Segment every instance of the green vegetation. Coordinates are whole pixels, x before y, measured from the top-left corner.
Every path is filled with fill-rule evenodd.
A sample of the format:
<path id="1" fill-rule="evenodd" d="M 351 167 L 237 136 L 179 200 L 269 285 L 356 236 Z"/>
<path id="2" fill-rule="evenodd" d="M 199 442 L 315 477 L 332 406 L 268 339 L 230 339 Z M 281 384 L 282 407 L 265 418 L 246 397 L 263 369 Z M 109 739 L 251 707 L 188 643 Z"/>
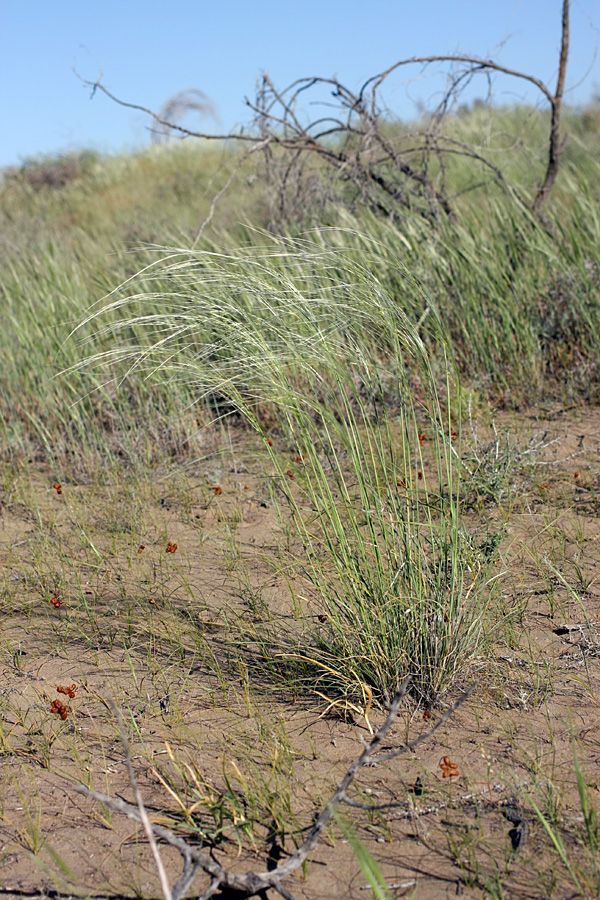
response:
<path id="1" fill-rule="evenodd" d="M 104 694 L 116 698 L 153 802 L 153 820 L 222 855 L 300 846 L 315 814 L 331 795 L 331 767 L 358 757 L 356 732 L 372 733 L 406 674 L 411 676 L 406 712 L 389 741 L 406 743 L 467 685 L 477 684 L 473 699 L 432 743 L 435 761 L 424 754 L 364 775 L 351 823 L 340 814 L 329 840 L 341 832 L 376 897 L 394 894 L 377 846 L 397 839 L 397 821 L 375 803 L 391 804 L 402 823 L 436 815 L 435 844 L 470 895 L 558 897 L 570 886 L 597 897 L 597 803 L 587 776 L 588 722 L 576 733 L 557 697 L 590 702 L 597 684 L 598 632 L 597 474 L 586 423 L 563 435 L 543 415 L 597 402 L 600 385 L 600 213 L 597 109 L 567 115 L 569 144 L 553 194 L 540 220 L 529 212 L 525 166 L 542 167 L 544 115 L 524 107 L 491 111 L 476 107 L 452 118 L 449 134 L 492 155 L 513 189 L 491 182 L 475 187 L 472 160 L 459 156 L 441 173 L 454 196 L 455 218 L 430 222 L 417 212 L 392 221 L 363 210 L 346 184 L 334 196 L 324 167 L 310 170 L 325 199 L 294 222 L 277 220 L 277 202 L 248 160 L 239 168 L 205 229 L 212 202 L 240 159 L 235 148 L 169 144 L 134 156 L 103 158 L 90 153 L 37 161 L 4 174 L 0 187 L 0 301 L 4 353 L 0 388 L 2 504 L 8 531 L 2 546 L 1 653 L 10 684 L 1 698 L 0 751 L 12 764 L 1 775 L 7 795 L 0 817 L 13 842 L 48 868 L 61 891 L 83 877 L 69 845 L 47 840 L 46 794 L 59 776 L 102 792 L 128 789 L 111 762 L 119 735 Z M 153 895 L 138 844 L 115 875 L 84 890 Z M 54 685 L 77 684 L 66 719 L 49 705 Z M 106 807 L 80 813 L 110 834 L 118 817 Z M 322 717 L 347 756 L 322 757 Z M 514 827 L 510 844 L 492 823 L 502 809 Z M 518 416 L 525 407 L 541 420 L 538 431 Z M 562 643 L 563 635 L 579 653 L 576 671 Z M 565 781 L 553 754 L 560 752 L 571 777 Z"/>
<path id="2" fill-rule="evenodd" d="M 0 403 L 8 446 L 26 455 L 42 446 L 44 455 L 62 466 L 78 446 L 95 453 L 145 458 L 158 447 L 180 454 L 195 426 L 188 409 L 195 396 L 192 385 L 179 382 L 177 387 L 128 371 L 114 359 L 110 377 L 91 371 L 56 380 L 57 372 L 70 369 L 83 356 L 115 352 L 114 338 L 106 331 L 79 330 L 77 337 L 88 341 L 85 349 L 68 336 L 95 302 L 164 254 L 148 246 L 186 249 L 209 212 L 210 201 L 227 179 L 235 151 L 186 145 L 160 147 L 134 157 L 102 159 L 90 156 L 35 163 L 5 178 L 0 188 L 2 273 L 0 284 L 6 353 Z M 598 202 L 591 187 L 598 178 L 597 119 L 590 115 L 571 118 L 569 150 L 544 223 L 538 224 L 518 202 L 494 185 L 462 195 L 459 221 L 433 228 L 417 215 L 390 224 L 358 211 L 351 213 L 336 205 L 325 213 L 330 229 L 320 227 L 305 238 L 316 248 L 346 249 L 353 260 L 367 248 L 380 283 L 414 325 L 429 309 L 402 274 L 404 268 L 423 286 L 437 311 L 449 349 L 466 383 L 477 390 L 482 398 L 507 407 L 559 397 L 566 402 L 579 397 L 593 401 L 597 393 L 598 306 L 596 300 L 600 267 Z M 265 227 L 272 219 L 262 184 L 251 178 L 247 163 L 221 201 L 214 225 L 198 249 L 226 254 L 241 245 L 261 247 L 263 236 L 242 226 Z M 519 132 L 513 121 L 521 115 L 535 142 L 542 128 L 532 126 L 532 113 L 507 110 L 496 115 L 494 134 Z M 169 281 L 153 284 L 154 299 L 144 300 L 144 316 L 166 312 L 162 295 L 171 293 Z M 473 179 L 468 160 L 458 159 L 452 174 L 459 194 Z M 120 334 L 119 344 L 148 345 L 146 330 L 131 325 Z M 505 150 L 511 176 L 519 164 L 531 165 L 529 147 Z M 482 112 L 478 110 L 455 122 L 469 139 Z M 441 353 L 437 337 L 427 345 L 434 366 Z M 140 292 L 138 280 L 121 292 L 122 297 Z"/>

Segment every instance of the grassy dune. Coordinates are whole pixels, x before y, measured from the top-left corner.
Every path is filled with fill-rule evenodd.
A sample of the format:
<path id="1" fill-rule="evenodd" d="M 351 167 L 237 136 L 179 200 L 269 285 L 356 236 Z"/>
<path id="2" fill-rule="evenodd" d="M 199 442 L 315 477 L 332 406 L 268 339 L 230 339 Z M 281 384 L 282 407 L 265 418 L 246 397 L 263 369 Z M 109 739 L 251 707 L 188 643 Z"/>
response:
<path id="1" fill-rule="evenodd" d="M 199 237 L 212 203 L 238 160 L 236 148 L 178 144 L 108 159 L 90 153 L 37 161 L 4 173 L 0 188 L 0 313 L 2 320 L 0 537 L 3 690 L 0 731 L 1 827 L 5 890 L 85 895 L 156 897 L 160 887 L 143 832 L 125 824 L 110 805 L 74 801 L 74 782 L 113 797 L 130 791 L 112 699 L 122 712 L 138 779 L 153 821 L 212 851 L 225 868 L 260 869 L 298 848 L 340 777 L 383 721 L 398 685 L 410 674 L 410 688 L 388 741 L 394 750 L 423 735 L 464 688 L 474 687 L 470 700 L 415 752 L 368 768 L 307 868 L 287 885 L 294 896 L 341 897 L 370 885 L 373 895 L 439 897 L 448 884 L 468 897 L 599 897 L 597 791 L 591 772 L 597 752 L 596 692 L 600 685 L 598 513 L 600 214 L 597 110 L 568 115 L 569 142 L 559 179 L 541 221 L 526 207 L 543 172 L 544 115 L 526 108 L 487 111 L 476 108 L 452 119 L 450 135 L 490 154 L 517 192 L 482 177 L 465 157 L 453 158 L 444 173 L 457 216 L 433 226 L 415 213 L 390 222 L 361 209 L 347 184 L 332 184 L 325 169 L 316 172 L 329 199 L 316 218 L 281 223 L 268 184 L 245 163 Z M 172 883 L 177 859 L 163 852 Z"/>

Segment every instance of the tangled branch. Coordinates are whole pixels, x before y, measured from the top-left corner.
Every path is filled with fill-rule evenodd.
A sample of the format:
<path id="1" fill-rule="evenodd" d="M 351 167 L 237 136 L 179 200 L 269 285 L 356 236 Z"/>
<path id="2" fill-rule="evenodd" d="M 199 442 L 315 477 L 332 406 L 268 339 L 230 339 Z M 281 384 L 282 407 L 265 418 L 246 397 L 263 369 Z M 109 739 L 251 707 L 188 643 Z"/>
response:
<path id="1" fill-rule="evenodd" d="M 254 117 L 251 129 L 224 134 L 192 130 L 179 121 L 182 108 L 212 114 L 211 102 L 200 92 L 179 93 L 158 112 L 119 99 L 98 80 L 83 82 L 122 106 L 146 113 L 152 120 L 152 135 L 161 137 L 170 134 L 213 141 L 234 140 L 262 152 L 266 178 L 276 198 L 278 216 L 283 222 L 299 218 L 317 197 L 322 204 L 329 198 L 321 176 L 328 170 L 333 175 L 332 184 L 352 186 L 359 200 L 373 210 L 390 218 L 411 210 L 432 223 L 441 217 L 454 218 L 453 202 L 445 183 L 445 161 L 460 155 L 483 167 L 513 197 L 539 216 L 557 177 L 564 146 L 559 127 L 569 48 L 569 0 L 562 0 L 562 36 L 556 90 L 552 91 L 540 78 L 491 60 L 469 55 L 416 56 L 401 60 L 369 79 L 355 93 L 336 78 L 302 77 L 280 91 L 266 74 L 262 77 L 255 100 L 245 100 Z M 505 178 L 500 168 L 481 152 L 444 134 L 442 125 L 460 95 L 476 75 L 483 74 L 489 78 L 494 72 L 518 79 L 536 88 L 551 108 L 547 166 L 540 186 L 532 191 L 535 199 L 529 203 Z M 380 90 L 393 73 L 410 66 L 428 67 L 436 63 L 450 66 L 446 88 L 435 110 L 418 129 L 407 133 L 390 125 L 380 101 Z M 299 103 L 325 89 L 329 96 L 330 113 L 307 121 Z"/>

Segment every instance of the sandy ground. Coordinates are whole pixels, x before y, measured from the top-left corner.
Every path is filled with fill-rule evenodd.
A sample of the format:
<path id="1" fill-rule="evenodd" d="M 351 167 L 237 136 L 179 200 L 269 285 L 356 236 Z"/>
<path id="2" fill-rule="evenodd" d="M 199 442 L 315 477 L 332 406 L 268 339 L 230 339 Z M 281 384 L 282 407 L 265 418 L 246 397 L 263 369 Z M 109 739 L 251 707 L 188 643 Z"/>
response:
<path id="1" fill-rule="evenodd" d="M 264 621 L 296 624 L 320 613 L 302 579 L 300 552 L 273 510 L 268 469 L 246 431 L 210 439 L 204 461 L 176 471 L 157 470 L 142 478 L 62 480 L 59 494 L 55 473 L 35 461 L 3 466 L 0 487 L 1 636 L 0 641 L 0 893 L 10 896 L 158 897 L 161 893 L 146 837 L 135 823 L 72 792 L 73 781 L 133 801 L 115 716 L 107 698 L 113 698 L 123 713 L 142 794 L 153 821 L 180 828 L 197 847 L 203 842 L 222 864 L 240 871 L 261 871 L 283 860 L 312 821 L 370 735 L 365 718 L 315 696 L 301 684 L 281 683 L 255 664 L 257 647 L 245 636 Z M 393 749 L 431 727 L 464 686 L 475 684 L 474 693 L 441 730 L 412 753 L 364 770 L 353 796 L 363 802 L 396 804 L 382 812 L 348 811 L 357 835 L 377 861 L 392 897 L 454 897 L 557 898 L 597 896 L 574 758 L 576 752 L 589 804 L 597 804 L 600 773 L 599 659 L 600 655 L 600 410 L 581 408 L 538 420 L 535 414 L 499 417 L 496 427 L 522 454 L 493 500 L 474 502 L 467 515 L 477 526 L 504 530 L 498 564 L 498 641 L 430 714 L 407 701 L 385 746 Z M 295 898 L 371 898 L 373 894 L 350 843 L 334 827 L 328 831 L 307 867 L 286 883 Z M 173 881 L 182 869 L 177 852 L 163 848 L 164 863 Z M 50 708 L 57 697 L 72 707 L 64 722 Z M 482 424 L 477 444 L 480 457 L 494 436 Z M 440 763 L 447 755 L 459 775 L 444 779 Z M 386 713 L 374 711 L 372 725 L 380 725 Z M 194 897 L 209 884 L 199 876 Z M 56 691 L 74 685 L 73 699 Z M 562 855 L 549 832 L 560 835 Z M 548 824 L 534 813 L 532 798 Z"/>

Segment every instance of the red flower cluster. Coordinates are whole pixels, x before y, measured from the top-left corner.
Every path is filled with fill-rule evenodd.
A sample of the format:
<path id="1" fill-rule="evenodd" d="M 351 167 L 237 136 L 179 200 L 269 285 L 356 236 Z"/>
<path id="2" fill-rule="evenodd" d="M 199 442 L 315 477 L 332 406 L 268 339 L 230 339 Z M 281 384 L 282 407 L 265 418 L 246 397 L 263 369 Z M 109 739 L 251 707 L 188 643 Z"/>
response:
<path id="1" fill-rule="evenodd" d="M 175 553 L 177 549 L 177 543 L 168 542 L 166 549 L 167 554 L 168 553 Z"/>
<path id="2" fill-rule="evenodd" d="M 459 775 L 459 771 L 457 766 L 451 762 L 449 756 L 444 756 L 440 763 L 440 767 L 443 773 L 443 778 L 454 777 Z"/>
<path id="3" fill-rule="evenodd" d="M 76 686 L 74 683 L 69 686 L 65 687 L 57 686 L 57 692 L 65 695 L 72 699 L 75 697 Z"/>
<path id="4" fill-rule="evenodd" d="M 68 713 L 72 711 L 71 707 L 62 703 L 63 702 L 57 699 L 52 702 L 50 709 L 52 713 L 59 715 L 62 720 L 66 721 Z"/>
<path id="5" fill-rule="evenodd" d="M 60 600 L 57 592 L 54 597 L 50 599 L 51 604 L 56 608 L 58 608 L 62 605 L 64 601 Z"/>
<path id="6" fill-rule="evenodd" d="M 61 495 L 62 493 L 62 486 L 59 484 L 54 482 L 53 487 L 56 491 L 58 495 Z"/>

